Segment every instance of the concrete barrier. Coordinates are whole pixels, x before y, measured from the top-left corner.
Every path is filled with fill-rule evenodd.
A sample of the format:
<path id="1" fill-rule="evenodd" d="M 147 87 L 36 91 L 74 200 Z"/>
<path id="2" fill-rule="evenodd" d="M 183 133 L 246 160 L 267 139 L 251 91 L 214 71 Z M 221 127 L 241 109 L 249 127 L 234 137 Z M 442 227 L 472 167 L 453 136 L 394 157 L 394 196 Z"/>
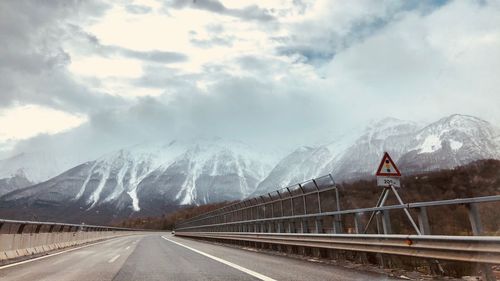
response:
<path id="1" fill-rule="evenodd" d="M 144 230 L 103 226 L 87 225 L 68 224 L 48 222 L 21 221 L 7 220 L 0 220 L 0 262 L 4 263 L 9 260 L 38 255 L 51 251 L 84 244 L 101 240 L 144 232 Z"/>

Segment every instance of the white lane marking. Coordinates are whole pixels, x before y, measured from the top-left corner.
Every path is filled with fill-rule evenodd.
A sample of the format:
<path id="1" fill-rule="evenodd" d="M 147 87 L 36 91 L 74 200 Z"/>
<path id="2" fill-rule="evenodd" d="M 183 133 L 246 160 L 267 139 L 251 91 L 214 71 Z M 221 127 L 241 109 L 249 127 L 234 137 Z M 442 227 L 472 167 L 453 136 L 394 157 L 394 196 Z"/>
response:
<path id="1" fill-rule="evenodd" d="M 3 269 L 8 268 L 19 265 L 35 261 L 47 258 L 65 253 L 77 250 L 91 246 L 104 243 L 106 242 L 110 242 L 109 240 L 105 240 L 105 241 L 98 242 L 82 246 L 75 248 L 70 249 L 39 257 L 23 261 L 2 266 L 0 266 L 0 270 Z"/>
<path id="2" fill-rule="evenodd" d="M 130 249 L 130 246 L 128 246 L 124 249 L 126 250 Z"/>
<path id="3" fill-rule="evenodd" d="M 193 251 L 197 253 L 212 259 L 229 266 L 248 274 L 257 278 L 264 281 L 276 281 L 276 280 L 269 277 L 248 269 L 238 265 L 222 259 L 211 255 L 193 248 L 167 238 L 164 236 L 160 236 L 164 239 L 168 241 L 188 249 Z"/>
<path id="4" fill-rule="evenodd" d="M 112 263 L 116 261 L 120 256 L 119 254 L 115 256 L 108 261 L 108 263 Z"/>

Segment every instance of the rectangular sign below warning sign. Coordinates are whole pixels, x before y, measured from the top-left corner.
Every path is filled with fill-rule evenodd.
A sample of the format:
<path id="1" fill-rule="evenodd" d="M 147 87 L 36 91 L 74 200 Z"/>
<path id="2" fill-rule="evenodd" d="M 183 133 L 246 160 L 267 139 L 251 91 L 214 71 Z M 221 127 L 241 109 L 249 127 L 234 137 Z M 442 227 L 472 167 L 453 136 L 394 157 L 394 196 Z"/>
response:
<path id="1" fill-rule="evenodd" d="M 391 185 L 395 187 L 401 187 L 399 178 L 391 177 L 386 177 L 378 176 L 377 179 L 377 186 L 390 187 Z"/>

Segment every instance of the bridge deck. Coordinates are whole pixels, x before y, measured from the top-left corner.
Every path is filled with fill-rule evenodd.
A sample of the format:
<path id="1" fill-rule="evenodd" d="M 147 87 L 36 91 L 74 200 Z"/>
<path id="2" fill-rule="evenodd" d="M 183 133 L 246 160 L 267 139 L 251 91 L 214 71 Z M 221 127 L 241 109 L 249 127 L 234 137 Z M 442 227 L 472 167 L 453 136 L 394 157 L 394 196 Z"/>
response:
<path id="1" fill-rule="evenodd" d="M 0 280 L 20 281 L 25 280 L 201 280 L 342 280 L 389 280 L 386 276 L 368 272 L 362 272 L 347 268 L 310 262 L 281 256 L 269 255 L 241 249 L 221 246 L 175 237 L 165 233 L 161 234 L 151 234 L 122 237 L 109 240 L 90 246 L 33 261 L 8 267 L 0 267 Z M 224 263 L 213 259 L 213 257 L 223 259 Z M 242 267 L 238 269 L 227 264 L 228 263 Z M 257 278 L 255 274 L 260 274 L 263 278 Z"/>

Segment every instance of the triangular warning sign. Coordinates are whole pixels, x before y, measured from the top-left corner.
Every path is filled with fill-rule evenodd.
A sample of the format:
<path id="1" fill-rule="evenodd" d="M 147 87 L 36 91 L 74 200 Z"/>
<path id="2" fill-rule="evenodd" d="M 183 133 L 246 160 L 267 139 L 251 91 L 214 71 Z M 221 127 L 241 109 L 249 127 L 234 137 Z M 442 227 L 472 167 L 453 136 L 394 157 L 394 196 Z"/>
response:
<path id="1" fill-rule="evenodd" d="M 376 176 L 401 176 L 401 174 L 394 162 L 391 158 L 387 152 L 385 152 L 376 174 Z"/>

